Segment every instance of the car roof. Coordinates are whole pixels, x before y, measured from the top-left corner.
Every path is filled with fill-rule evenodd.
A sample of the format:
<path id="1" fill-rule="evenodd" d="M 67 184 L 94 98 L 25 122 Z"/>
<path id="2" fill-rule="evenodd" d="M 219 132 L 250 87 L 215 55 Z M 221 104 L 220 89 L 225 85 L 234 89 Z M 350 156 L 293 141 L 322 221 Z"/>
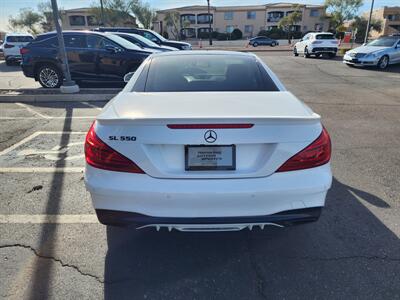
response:
<path id="1" fill-rule="evenodd" d="M 326 34 L 333 35 L 333 33 L 329 32 L 309 32 L 312 34 L 316 34 L 314 35 L 321 34 Z"/>
<path id="2" fill-rule="evenodd" d="M 8 37 L 9 36 L 28 36 L 33 37 L 31 34 L 27 33 L 8 33 L 4 36 Z"/>

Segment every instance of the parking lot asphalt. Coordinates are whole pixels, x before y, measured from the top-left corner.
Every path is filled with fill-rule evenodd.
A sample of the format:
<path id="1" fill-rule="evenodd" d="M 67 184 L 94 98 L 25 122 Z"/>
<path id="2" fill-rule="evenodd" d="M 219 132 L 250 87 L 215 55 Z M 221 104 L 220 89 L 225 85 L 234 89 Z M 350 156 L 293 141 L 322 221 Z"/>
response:
<path id="1" fill-rule="evenodd" d="M 288 89 L 322 116 L 323 123 L 330 133 L 333 144 L 332 166 L 334 177 L 332 189 L 328 193 L 326 206 L 319 222 L 294 227 L 223 233 L 193 233 L 142 231 L 119 228 L 108 228 L 98 224 L 83 182 L 83 142 L 85 133 L 105 102 L 45 103 L 0 103 L 0 297 L 14 299 L 311 299 L 400 299 L 400 99 L 400 66 L 393 66 L 383 73 L 374 69 L 358 69 L 347 67 L 337 60 L 313 59 L 264 54 L 257 54 L 271 67 Z"/>

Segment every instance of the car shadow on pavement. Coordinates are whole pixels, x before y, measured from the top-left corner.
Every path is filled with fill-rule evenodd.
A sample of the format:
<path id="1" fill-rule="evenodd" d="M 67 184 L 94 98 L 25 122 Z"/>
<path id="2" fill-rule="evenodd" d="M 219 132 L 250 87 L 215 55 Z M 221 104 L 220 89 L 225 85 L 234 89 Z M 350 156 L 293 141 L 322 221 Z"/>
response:
<path id="1" fill-rule="evenodd" d="M 319 221 L 311 224 L 280 229 L 270 227 L 263 231 L 259 230 L 222 233 L 188 233 L 146 230 L 138 232 L 131 228 L 107 227 L 108 251 L 105 262 L 105 299 L 218 299 L 321 298 L 392 298 L 399 294 L 398 275 L 400 271 L 400 242 L 398 237 L 388 228 L 369 210 L 361 202 L 365 201 L 381 209 L 388 209 L 389 205 L 383 200 L 373 195 L 346 185 L 334 179 L 332 188 L 328 194 L 326 206 Z"/>
<path id="2" fill-rule="evenodd" d="M 6 65 L 5 61 L 0 61 L 0 72 L 2 73 L 11 72 L 22 71 L 21 67 L 19 63 L 13 63 L 12 65 L 8 66 Z"/>

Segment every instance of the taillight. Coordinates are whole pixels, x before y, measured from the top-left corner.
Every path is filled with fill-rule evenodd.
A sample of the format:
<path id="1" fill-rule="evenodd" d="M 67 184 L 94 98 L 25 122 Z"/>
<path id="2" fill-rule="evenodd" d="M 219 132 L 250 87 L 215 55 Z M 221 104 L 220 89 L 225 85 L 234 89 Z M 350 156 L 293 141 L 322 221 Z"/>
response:
<path id="1" fill-rule="evenodd" d="M 96 168 L 113 171 L 123 172 L 138 173 L 144 174 L 144 171 L 133 162 L 129 159 L 110 147 L 101 140 L 96 134 L 94 130 L 95 121 L 91 126 L 86 136 L 85 145 L 85 154 L 86 162 L 90 165 Z"/>
<path id="2" fill-rule="evenodd" d="M 304 149 L 292 157 L 283 164 L 276 172 L 281 172 L 297 170 L 306 169 L 315 167 L 323 165 L 329 162 L 331 155 L 331 143 L 329 135 L 325 128 L 323 128 L 322 132 L 318 138 Z"/>
<path id="3" fill-rule="evenodd" d="M 10 44 L 6 44 L 5 43 L 4 48 L 12 48 L 15 46 Z"/>
<path id="4" fill-rule="evenodd" d="M 20 54 L 23 55 L 28 53 L 29 51 L 29 49 L 27 48 L 21 48 L 20 50 Z"/>

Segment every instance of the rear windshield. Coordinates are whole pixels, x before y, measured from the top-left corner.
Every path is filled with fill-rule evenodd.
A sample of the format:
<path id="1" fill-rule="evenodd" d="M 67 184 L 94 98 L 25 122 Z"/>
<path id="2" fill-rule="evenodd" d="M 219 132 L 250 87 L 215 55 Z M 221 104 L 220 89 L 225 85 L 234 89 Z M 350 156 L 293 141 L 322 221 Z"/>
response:
<path id="1" fill-rule="evenodd" d="M 7 38 L 7 42 L 29 42 L 33 40 L 33 37 L 29 36 L 8 36 Z"/>
<path id="2" fill-rule="evenodd" d="M 151 62 L 149 69 L 145 88 L 145 92 L 176 92 L 199 91 L 277 91 L 279 90 L 264 68 L 258 63 L 254 57 L 249 57 L 234 55 L 223 55 L 205 54 L 201 55 L 189 54 L 191 55 L 167 56 L 154 57 Z"/>
<path id="3" fill-rule="evenodd" d="M 317 36 L 316 34 L 316 39 L 319 40 L 330 40 L 335 39 L 333 35 L 331 34 L 318 34 Z"/>

